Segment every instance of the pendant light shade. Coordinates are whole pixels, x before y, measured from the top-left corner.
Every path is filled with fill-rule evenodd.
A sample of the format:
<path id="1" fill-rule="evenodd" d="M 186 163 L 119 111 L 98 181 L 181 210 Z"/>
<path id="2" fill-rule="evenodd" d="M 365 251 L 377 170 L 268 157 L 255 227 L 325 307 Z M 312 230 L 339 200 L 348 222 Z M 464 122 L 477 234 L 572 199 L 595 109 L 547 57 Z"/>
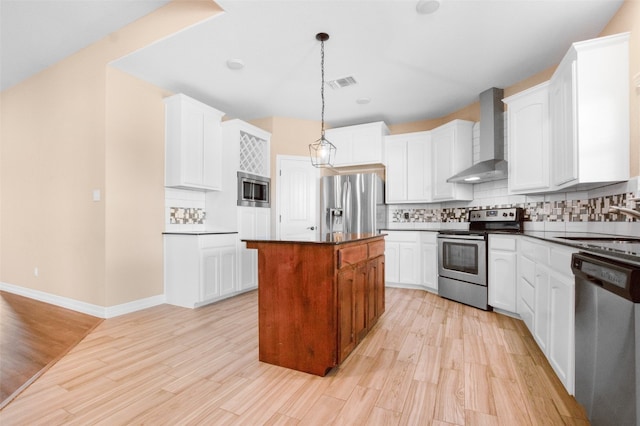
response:
<path id="1" fill-rule="evenodd" d="M 325 102 L 324 95 L 324 88 L 325 84 L 324 77 L 324 42 L 329 39 L 329 35 L 325 33 L 318 33 L 315 38 L 321 42 L 321 99 L 322 103 L 321 118 L 321 137 L 316 142 L 309 144 L 309 148 L 312 165 L 319 168 L 326 167 L 332 167 L 335 159 L 336 151 L 336 147 L 329 141 L 325 138 L 324 117 Z"/>
<path id="2" fill-rule="evenodd" d="M 309 148 L 311 159 L 313 166 L 321 168 L 322 167 L 332 167 L 335 159 L 336 147 L 322 135 L 322 137 L 315 142 L 309 145 Z"/>

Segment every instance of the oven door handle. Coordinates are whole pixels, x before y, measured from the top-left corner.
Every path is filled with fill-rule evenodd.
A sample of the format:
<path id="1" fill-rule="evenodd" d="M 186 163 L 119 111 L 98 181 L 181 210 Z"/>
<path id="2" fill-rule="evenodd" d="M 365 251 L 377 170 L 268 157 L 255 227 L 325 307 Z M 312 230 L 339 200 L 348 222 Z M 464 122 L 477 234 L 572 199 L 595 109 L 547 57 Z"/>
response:
<path id="1" fill-rule="evenodd" d="M 436 238 L 443 239 L 464 240 L 485 240 L 485 237 L 480 235 L 463 235 L 443 234 L 439 234 Z"/>

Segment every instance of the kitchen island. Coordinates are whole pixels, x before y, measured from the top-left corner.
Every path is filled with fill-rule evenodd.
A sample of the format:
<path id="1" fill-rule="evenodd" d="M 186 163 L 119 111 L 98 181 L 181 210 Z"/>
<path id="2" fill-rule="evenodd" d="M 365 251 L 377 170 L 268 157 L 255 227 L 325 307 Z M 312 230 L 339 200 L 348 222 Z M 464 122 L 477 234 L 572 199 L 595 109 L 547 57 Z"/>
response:
<path id="1" fill-rule="evenodd" d="M 384 252 L 384 234 L 327 234 L 323 238 L 310 241 L 271 240 L 245 240 L 248 249 L 258 249 L 259 357 L 260 361 L 317 375 L 324 376 L 334 367 L 342 363 L 374 325 L 385 309 Z"/>

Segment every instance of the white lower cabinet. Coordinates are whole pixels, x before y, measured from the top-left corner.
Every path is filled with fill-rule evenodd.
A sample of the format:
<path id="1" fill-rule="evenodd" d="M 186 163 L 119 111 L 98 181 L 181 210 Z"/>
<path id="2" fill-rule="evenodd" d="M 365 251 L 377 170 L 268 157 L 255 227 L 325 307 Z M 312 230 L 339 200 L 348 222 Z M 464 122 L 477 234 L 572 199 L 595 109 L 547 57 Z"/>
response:
<path id="1" fill-rule="evenodd" d="M 570 394 L 574 394 L 575 346 L 575 280 L 571 268 L 571 256 L 576 250 L 554 245 L 551 249 L 551 274 L 549 278 L 549 314 L 550 320 L 548 356 L 549 361 Z"/>
<path id="2" fill-rule="evenodd" d="M 238 207 L 238 222 L 239 238 L 242 239 L 270 238 L 270 209 L 257 207 Z M 241 242 L 239 252 L 240 261 L 239 274 L 240 290 L 250 290 L 258 287 L 258 263 L 257 250 L 251 249 L 247 249 L 245 243 Z"/>
<path id="3" fill-rule="evenodd" d="M 385 243 L 385 283 L 399 283 L 399 243 L 386 240 Z M 389 236 L 386 237 L 388 240 Z M 389 231 L 384 231 L 387 233 Z"/>
<path id="4" fill-rule="evenodd" d="M 517 257 L 516 250 L 516 237 L 512 236 L 498 235 L 490 235 L 488 244 L 489 248 L 488 261 L 488 297 L 489 305 L 495 308 L 514 313 L 517 311 L 517 303 L 516 298 L 517 290 L 516 261 Z"/>
<path id="5" fill-rule="evenodd" d="M 518 247 L 518 255 L 517 280 L 518 284 L 517 311 L 529 329 L 554 370 L 569 393 L 574 395 L 575 337 L 575 312 L 574 279 L 571 269 L 571 256 L 576 250 L 560 245 L 520 236 Z"/>
<path id="6" fill-rule="evenodd" d="M 401 284 L 418 285 L 420 282 L 420 233 L 417 231 L 383 231 L 388 235 L 385 239 L 385 282 L 392 284 Z"/>
<path id="7" fill-rule="evenodd" d="M 437 293 L 438 289 L 438 263 L 437 232 L 425 232 L 421 232 L 421 256 L 422 278 L 422 284 L 426 289 Z"/>
<path id="8" fill-rule="evenodd" d="M 164 265 L 165 295 L 167 303 L 184 307 L 193 308 L 222 299 L 238 292 L 237 265 L 237 251 L 238 237 L 236 233 L 229 234 L 164 234 Z"/>
<path id="9" fill-rule="evenodd" d="M 437 293 L 437 232 L 427 231 L 384 231 L 387 235 L 385 242 L 385 280 L 388 285 L 415 288 L 423 288 Z"/>
<path id="10" fill-rule="evenodd" d="M 203 266 L 202 276 L 201 295 L 200 301 L 206 301 L 230 294 L 236 292 L 237 288 L 237 253 L 235 247 L 227 247 L 203 249 L 201 262 Z"/>
<path id="11" fill-rule="evenodd" d="M 533 336 L 543 352 L 548 356 L 549 311 L 549 300 L 548 296 L 549 290 L 549 269 L 543 264 L 537 264 L 536 268 L 534 284 L 534 323 Z"/>

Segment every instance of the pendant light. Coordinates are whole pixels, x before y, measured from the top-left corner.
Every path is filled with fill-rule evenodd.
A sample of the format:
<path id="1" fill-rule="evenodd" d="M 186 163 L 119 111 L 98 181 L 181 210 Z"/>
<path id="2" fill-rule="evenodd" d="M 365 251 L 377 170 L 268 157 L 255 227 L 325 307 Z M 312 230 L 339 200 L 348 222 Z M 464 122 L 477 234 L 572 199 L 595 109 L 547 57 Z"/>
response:
<path id="1" fill-rule="evenodd" d="M 315 38 L 321 42 L 321 98 L 322 102 L 321 117 L 321 138 L 316 141 L 315 143 L 309 144 L 309 148 L 312 165 L 319 168 L 332 167 L 336 152 L 336 147 L 329 141 L 325 138 L 324 113 L 325 106 L 324 89 L 325 84 L 324 77 L 324 42 L 329 39 L 329 35 L 325 33 L 318 33 Z"/>

